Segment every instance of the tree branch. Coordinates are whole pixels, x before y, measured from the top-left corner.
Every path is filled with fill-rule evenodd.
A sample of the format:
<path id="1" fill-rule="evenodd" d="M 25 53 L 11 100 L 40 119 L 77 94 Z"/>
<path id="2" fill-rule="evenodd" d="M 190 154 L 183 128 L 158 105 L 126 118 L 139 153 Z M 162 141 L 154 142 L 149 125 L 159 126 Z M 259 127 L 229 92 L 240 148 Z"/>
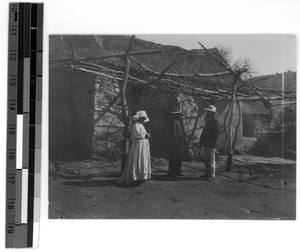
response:
<path id="1" fill-rule="evenodd" d="M 113 58 L 124 58 L 127 54 L 127 56 L 133 56 L 146 55 L 159 54 L 163 52 L 163 49 L 153 49 L 151 50 L 145 50 L 129 52 L 128 55 L 127 53 L 112 55 L 107 55 L 95 57 L 89 57 L 77 59 L 49 59 L 50 62 L 62 62 L 69 61 L 73 62 L 82 61 L 92 61 L 97 60 L 95 61 L 101 60 Z"/>
<path id="2" fill-rule="evenodd" d="M 219 59 L 214 55 L 199 42 L 198 42 L 206 52 L 218 62 L 228 71 L 235 77 L 239 75 L 239 81 L 243 83 L 243 84 L 247 86 L 251 89 L 258 95 L 259 95 L 266 104 L 268 106 L 270 106 L 271 105 L 268 100 L 266 100 L 264 96 L 251 85 L 247 83 L 240 79 L 241 72 L 242 73 L 247 71 L 247 69 L 244 69 L 244 68 L 237 71 L 232 70 L 230 66 Z"/>
<path id="3" fill-rule="evenodd" d="M 182 78 L 191 77 L 218 77 L 231 74 L 227 71 L 223 71 L 225 72 L 212 73 L 206 74 L 202 73 L 186 74 L 182 74 L 168 73 L 164 73 L 165 76 L 176 77 L 184 77 Z M 130 59 L 138 65 L 140 66 L 151 73 L 155 75 L 160 75 L 160 73 L 149 68 L 137 61 L 133 59 Z"/>

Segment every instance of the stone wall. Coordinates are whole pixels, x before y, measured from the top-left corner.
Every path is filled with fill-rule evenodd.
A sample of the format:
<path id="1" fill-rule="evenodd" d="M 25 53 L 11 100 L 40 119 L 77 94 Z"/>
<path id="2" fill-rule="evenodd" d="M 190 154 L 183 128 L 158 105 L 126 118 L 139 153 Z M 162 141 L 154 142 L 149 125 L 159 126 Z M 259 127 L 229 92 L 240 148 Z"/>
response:
<path id="1" fill-rule="evenodd" d="M 69 71 L 63 68 L 50 68 L 49 79 L 49 151 L 50 157 L 57 158 L 66 158 L 79 159 L 89 157 L 91 154 L 92 148 L 91 150 L 94 127 L 94 82 L 95 76 L 76 71 Z"/>

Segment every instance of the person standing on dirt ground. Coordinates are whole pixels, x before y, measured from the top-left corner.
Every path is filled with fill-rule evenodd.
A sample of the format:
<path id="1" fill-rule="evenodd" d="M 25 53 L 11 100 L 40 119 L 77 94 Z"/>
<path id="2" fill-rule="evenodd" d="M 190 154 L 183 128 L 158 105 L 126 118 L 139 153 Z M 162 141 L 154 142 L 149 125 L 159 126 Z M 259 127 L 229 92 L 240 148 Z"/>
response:
<path id="1" fill-rule="evenodd" d="M 168 148 L 169 150 L 169 166 L 168 175 L 172 177 L 180 176 L 182 161 L 183 139 L 184 139 L 183 134 L 183 130 L 180 121 L 182 113 L 180 108 L 181 107 L 177 106 L 173 108 L 172 115 L 172 121 L 170 127 L 170 136 Z"/>
<path id="2" fill-rule="evenodd" d="M 205 119 L 206 123 L 201 135 L 199 144 L 200 150 L 203 154 L 205 169 L 206 171 L 204 175 L 199 177 L 201 178 L 207 180 L 205 181 L 210 181 L 214 179 L 215 177 L 215 173 L 216 165 L 215 156 L 216 144 L 218 137 L 218 123 L 216 119 L 215 118 L 216 111 L 216 107 L 212 105 L 211 105 L 207 108 L 205 108 L 206 112 L 206 114 Z"/>
<path id="3" fill-rule="evenodd" d="M 125 168 L 122 174 L 117 180 L 118 183 L 122 183 L 134 185 L 138 186 L 139 185 L 146 180 L 151 179 L 151 171 L 150 148 L 149 142 L 150 134 L 146 130 L 143 123 L 150 121 L 145 111 L 138 111 L 133 118 L 134 121 L 136 121 L 132 127 L 131 135 L 131 139 L 132 143 L 131 143 L 126 163 Z"/>

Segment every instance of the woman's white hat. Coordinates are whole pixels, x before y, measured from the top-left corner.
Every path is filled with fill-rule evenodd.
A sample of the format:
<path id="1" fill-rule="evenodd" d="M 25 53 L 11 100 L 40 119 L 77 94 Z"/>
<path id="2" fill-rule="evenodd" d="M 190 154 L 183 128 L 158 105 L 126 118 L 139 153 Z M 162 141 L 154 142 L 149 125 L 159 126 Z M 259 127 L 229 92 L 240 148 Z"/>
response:
<path id="1" fill-rule="evenodd" d="M 138 111 L 133 117 L 134 120 L 138 120 L 139 118 L 144 117 L 146 118 L 144 122 L 149 122 L 150 120 L 147 115 L 147 114 L 143 109 L 142 111 Z"/>
<path id="2" fill-rule="evenodd" d="M 212 105 L 209 105 L 209 107 L 204 109 L 207 111 L 210 111 L 216 113 L 216 107 Z"/>

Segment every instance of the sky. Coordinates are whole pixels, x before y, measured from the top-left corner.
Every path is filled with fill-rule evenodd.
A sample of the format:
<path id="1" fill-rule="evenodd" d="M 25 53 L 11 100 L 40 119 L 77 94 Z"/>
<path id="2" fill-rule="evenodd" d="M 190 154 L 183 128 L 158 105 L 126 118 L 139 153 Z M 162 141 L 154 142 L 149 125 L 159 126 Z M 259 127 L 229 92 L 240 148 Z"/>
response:
<path id="1" fill-rule="evenodd" d="M 220 35 L 138 35 L 137 38 L 167 45 L 175 45 L 187 49 L 201 49 L 200 45 L 196 42 L 200 42 L 207 48 L 212 48 L 217 46 L 221 46 L 226 48 L 230 48 L 232 52 L 233 60 L 250 58 L 253 64 L 253 68 L 257 71 L 257 75 L 262 75 L 273 74 L 277 72 L 280 73 L 287 70 L 296 71 L 297 65 L 296 59 L 297 49 L 297 43 L 295 35 L 250 35 L 244 35 L 240 34 L 236 35 L 225 35 Z"/>

